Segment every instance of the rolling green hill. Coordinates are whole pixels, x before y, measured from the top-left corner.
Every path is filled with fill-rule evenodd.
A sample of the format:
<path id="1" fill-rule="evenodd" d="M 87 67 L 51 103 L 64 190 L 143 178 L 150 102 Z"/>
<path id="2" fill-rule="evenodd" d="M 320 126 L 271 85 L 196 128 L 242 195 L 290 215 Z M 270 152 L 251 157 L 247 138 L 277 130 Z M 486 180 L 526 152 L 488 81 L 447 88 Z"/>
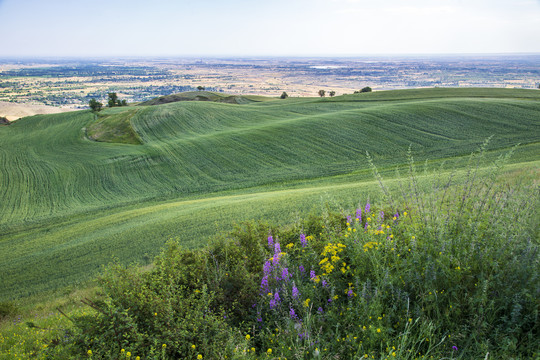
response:
<path id="1" fill-rule="evenodd" d="M 192 91 L 190 92 L 186 92 L 158 97 L 138 104 L 139 106 L 160 105 L 174 102 L 187 101 L 207 101 L 223 103 L 238 104 L 247 104 L 257 102 L 275 100 L 273 98 L 262 96 L 246 95 L 242 96 L 232 95 L 222 93 L 205 91 Z"/>
<path id="2" fill-rule="evenodd" d="M 25 296 L 73 284 L 90 276 L 115 256 L 122 262 L 142 261 L 155 254 L 168 238 L 178 237 L 188 246 L 200 246 L 214 231 L 229 228 L 233 222 L 251 219 L 288 220 L 291 213 L 317 206 L 326 201 L 360 200 L 375 192 L 365 154 L 368 150 L 383 172 L 403 163 L 410 144 L 417 160 L 452 161 L 470 154 L 490 135 L 494 135 L 489 149 L 496 153 L 521 143 L 514 162 L 540 161 L 540 91 L 530 90 L 484 89 L 425 89 L 378 92 L 327 98 L 290 98 L 285 100 L 220 102 L 216 101 L 176 101 L 160 105 L 105 109 L 97 118 L 88 111 L 28 117 L 0 129 L 0 271 L 0 299 Z"/>

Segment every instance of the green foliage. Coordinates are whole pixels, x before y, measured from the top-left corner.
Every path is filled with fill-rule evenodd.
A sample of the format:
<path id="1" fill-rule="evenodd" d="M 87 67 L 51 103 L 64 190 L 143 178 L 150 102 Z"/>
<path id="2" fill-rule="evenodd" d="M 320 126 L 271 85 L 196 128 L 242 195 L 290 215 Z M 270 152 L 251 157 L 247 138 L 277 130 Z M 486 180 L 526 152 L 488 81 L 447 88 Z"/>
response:
<path id="1" fill-rule="evenodd" d="M 319 89 L 318 94 L 320 97 L 324 97 L 326 92 L 325 90 L 320 90 Z"/>
<path id="2" fill-rule="evenodd" d="M 368 86 L 363 88 L 360 91 L 360 93 L 371 92 L 372 92 L 372 91 L 371 87 Z"/>
<path id="3" fill-rule="evenodd" d="M 335 96 L 336 92 L 332 90 L 332 91 L 329 92 L 329 96 L 331 97 Z"/>
<path id="4" fill-rule="evenodd" d="M 127 101 L 125 100 L 119 100 L 117 95 L 114 91 L 113 93 L 108 93 L 108 106 L 112 108 L 113 107 L 123 106 L 127 106 Z"/>
<path id="5" fill-rule="evenodd" d="M 280 99 L 284 99 L 288 98 L 288 94 L 285 92 L 283 92 L 280 97 Z"/>
<path id="6" fill-rule="evenodd" d="M 0 302 L 0 321 L 10 316 L 15 315 L 17 311 L 17 307 L 14 303 L 10 302 Z"/>
<path id="7" fill-rule="evenodd" d="M 88 111 L 36 116 L 23 119 L 0 129 L 0 244 L 1 300 L 36 295 L 49 290 L 62 289 L 89 278 L 116 254 L 124 264 L 153 257 L 169 238 L 177 236 L 185 247 L 200 247 L 218 230 L 230 230 L 232 222 L 257 219 L 288 223 L 295 212 L 303 213 L 331 200 L 333 208 L 352 207 L 355 199 L 373 190 L 368 163 L 362 158 L 366 150 L 376 159 L 384 176 L 392 176 L 395 166 L 404 167 L 403 150 L 412 143 L 415 157 L 421 162 L 431 155 L 430 166 L 436 166 L 443 160 L 456 164 L 475 149 L 487 134 L 494 134 L 490 147 L 499 150 L 521 143 L 512 162 L 531 162 L 517 166 L 533 180 L 537 178 L 538 136 L 539 92 L 530 90 L 486 89 L 426 89 L 367 93 L 362 96 L 348 95 L 324 99 L 306 98 L 253 102 L 241 106 L 211 102 L 181 102 L 149 107 L 116 107 L 103 109 L 97 118 Z M 140 139 L 140 145 L 90 141 L 83 135 L 97 125 L 109 137 Z M 489 151 L 485 158 L 492 161 L 496 157 Z M 194 223 L 193 218 L 207 220 Z M 202 96 L 207 92 L 192 92 Z"/>
<path id="8" fill-rule="evenodd" d="M 89 124 L 86 129 L 87 134 L 89 138 L 96 141 L 114 143 L 134 144 L 136 145 L 141 144 L 141 140 L 133 128 L 131 120 L 136 114 L 138 110 L 130 110 L 124 112 L 97 117 L 95 121 Z"/>
<path id="9" fill-rule="evenodd" d="M 102 103 L 95 100 L 96 99 L 92 99 L 89 101 L 89 105 L 91 109 L 93 112 L 97 112 L 101 111 L 103 103 L 102 105 Z"/>

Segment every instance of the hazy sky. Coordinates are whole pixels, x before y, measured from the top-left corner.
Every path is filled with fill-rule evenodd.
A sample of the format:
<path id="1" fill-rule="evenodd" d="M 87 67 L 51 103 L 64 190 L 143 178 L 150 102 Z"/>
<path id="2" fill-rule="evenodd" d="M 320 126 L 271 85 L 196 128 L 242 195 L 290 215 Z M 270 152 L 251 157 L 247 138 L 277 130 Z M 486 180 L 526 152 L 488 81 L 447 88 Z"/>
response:
<path id="1" fill-rule="evenodd" d="M 0 57 L 25 56 L 204 56 L 212 55 L 259 56 L 340 56 L 383 54 L 481 53 L 540 52 L 540 0 L 255 0 L 99 0 L 89 1 L 67 0 L 0 0 Z"/>

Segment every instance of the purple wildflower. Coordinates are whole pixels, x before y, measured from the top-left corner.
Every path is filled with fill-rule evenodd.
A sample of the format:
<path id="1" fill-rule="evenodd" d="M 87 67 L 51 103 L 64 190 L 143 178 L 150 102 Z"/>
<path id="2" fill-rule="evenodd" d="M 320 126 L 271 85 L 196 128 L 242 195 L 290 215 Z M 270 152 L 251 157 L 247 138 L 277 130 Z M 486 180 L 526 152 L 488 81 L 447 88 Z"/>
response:
<path id="1" fill-rule="evenodd" d="M 454 351 L 458 351 L 458 347 L 456 346 L 452 346 L 452 350 Z"/>
<path id="2" fill-rule="evenodd" d="M 268 293 L 269 291 L 268 279 L 268 275 L 264 275 L 261 281 L 261 287 L 260 285 L 261 291 L 261 295 L 264 295 Z"/>
<path id="3" fill-rule="evenodd" d="M 349 215 L 348 217 L 347 215 L 347 223 L 350 223 L 352 219 L 353 218 Z"/>
<path id="4" fill-rule="evenodd" d="M 396 219 L 397 220 L 398 220 L 400 215 L 399 216 L 399 212 L 396 212 L 394 215 L 394 216 Z"/>
<path id="5" fill-rule="evenodd" d="M 274 301 L 275 299 L 276 303 L 279 303 L 281 300 L 279 294 L 279 293 L 277 290 L 274 295 Z"/>
<path id="6" fill-rule="evenodd" d="M 322 280 L 322 285 L 323 287 L 327 287 L 327 285 L 328 285 L 326 280 Z"/>
<path id="7" fill-rule="evenodd" d="M 260 322 L 262 322 L 262 317 L 257 317 L 257 321 Z"/>
<path id="8" fill-rule="evenodd" d="M 279 253 L 275 253 L 272 259 L 272 262 L 275 267 L 278 264 L 279 260 Z"/>
<path id="9" fill-rule="evenodd" d="M 384 219 L 384 211 L 380 211 L 379 215 L 380 219 L 380 221 L 383 221 Z"/>
<path id="10" fill-rule="evenodd" d="M 349 289 L 347 293 L 348 298 L 349 297 L 352 297 L 353 295 L 353 290 L 351 289 Z"/>
<path id="11" fill-rule="evenodd" d="M 300 240 L 302 247 L 305 247 L 307 244 L 306 238 L 305 234 L 300 234 Z"/>
<path id="12" fill-rule="evenodd" d="M 305 267 L 304 269 L 303 265 L 300 265 L 299 267 L 299 271 L 303 274 L 305 271 Z"/>
<path id="13" fill-rule="evenodd" d="M 266 261 L 264 265 L 263 270 L 264 274 L 267 275 L 272 271 L 272 263 L 271 265 L 270 261 Z"/>
<path id="14" fill-rule="evenodd" d="M 314 270 L 311 270 L 310 273 L 310 279 L 312 280 L 316 278 L 316 274 Z"/>
<path id="15" fill-rule="evenodd" d="M 332 298 L 329 298 L 328 301 L 328 303 L 331 303 L 332 302 Z"/>
<path id="16" fill-rule="evenodd" d="M 289 275 L 288 268 L 283 268 L 282 271 L 281 279 L 287 281 L 289 277 Z"/>
<path id="17" fill-rule="evenodd" d="M 273 299 L 271 299 L 269 303 L 270 310 L 271 309 L 272 309 L 276 307 L 276 305 L 277 305 L 275 300 Z"/>
<path id="18" fill-rule="evenodd" d="M 297 316 L 294 309 L 291 307 L 289 312 L 290 318 L 294 320 L 295 319 L 297 319 Z"/>
<path id="19" fill-rule="evenodd" d="M 324 314 L 324 311 L 322 307 L 319 307 L 317 311 L 322 314 L 323 312 Z"/>
<path id="20" fill-rule="evenodd" d="M 359 207 L 356 211 L 356 218 L 359 220 L 357 221 L 361 221 L 362 213 L 362 211 Z"/>
<path id="21" fill-rule="evenodd" d="M 364 212 L 366 214 L 370 212 L 370 205 L 369 200 L 366 204 Z"/>
<path id="22" fill-rule="evenodd" d="M 299 293 L 298 288 L 294 285 L 293 284 L 292 291 L 292 295 L 293 299 L 297 299 L 299 297 Z"/>
<path id="23" fill-rule="evenodd" d="M 274 253 L 277 254 L 281 253 L 280 244 L 276 242 L 274 246 Z"/>
<path id="24" fill-rule="evenodd" d="M 271 235 L 269 236 L 268 237 L 268 245 L 270 249 L 272 249 L 274 245 L 273 237 Z"/>

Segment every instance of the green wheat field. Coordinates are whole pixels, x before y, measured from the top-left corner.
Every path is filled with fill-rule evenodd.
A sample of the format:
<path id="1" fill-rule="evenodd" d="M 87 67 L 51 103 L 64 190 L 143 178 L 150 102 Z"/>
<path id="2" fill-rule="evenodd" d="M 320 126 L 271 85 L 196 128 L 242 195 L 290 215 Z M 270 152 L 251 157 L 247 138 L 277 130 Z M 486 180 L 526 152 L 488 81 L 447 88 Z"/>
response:
<path id="1" fill-rule="evenodd" d="M 461 164 L 460 159 L 472 153 L 489 136 L 493 136 L 487 153 L 499 154 L 520 143 L 511 161 L 536 168 L 540 159 L 540 92 L 532 90 L 483 89 L 427 89 L 389 91 L 324 98 L 291 98 L 282 100 L 259 97 L 236 97 L 233 103 L 210 101 L 183 101 L 154 106 L 146 105 L 106 109 L 97 116 L 88 111 L 28 117 L 0 129 L 0 299 L 5 300 L 29 296 L 77 284 L 95 275 L 102 265 L 116 259 L 122 263 L 148 263 L 168 239 L 175 238 L 187 247 L 200 247 L 216 232 L 229 230 L 235 222 L 261 219 L 278 223 L 289 220 L 292 215 L 329 205 L 354 207 L 356 202 L 377 196 L 377 187 L 366 160 L 367 150 L 385 176 L 392 177 L 396 168 L 406 163 L 406 151 L 410 145 L 416 161 L 438 167 L 443 160 L 448 164 Z"/>

